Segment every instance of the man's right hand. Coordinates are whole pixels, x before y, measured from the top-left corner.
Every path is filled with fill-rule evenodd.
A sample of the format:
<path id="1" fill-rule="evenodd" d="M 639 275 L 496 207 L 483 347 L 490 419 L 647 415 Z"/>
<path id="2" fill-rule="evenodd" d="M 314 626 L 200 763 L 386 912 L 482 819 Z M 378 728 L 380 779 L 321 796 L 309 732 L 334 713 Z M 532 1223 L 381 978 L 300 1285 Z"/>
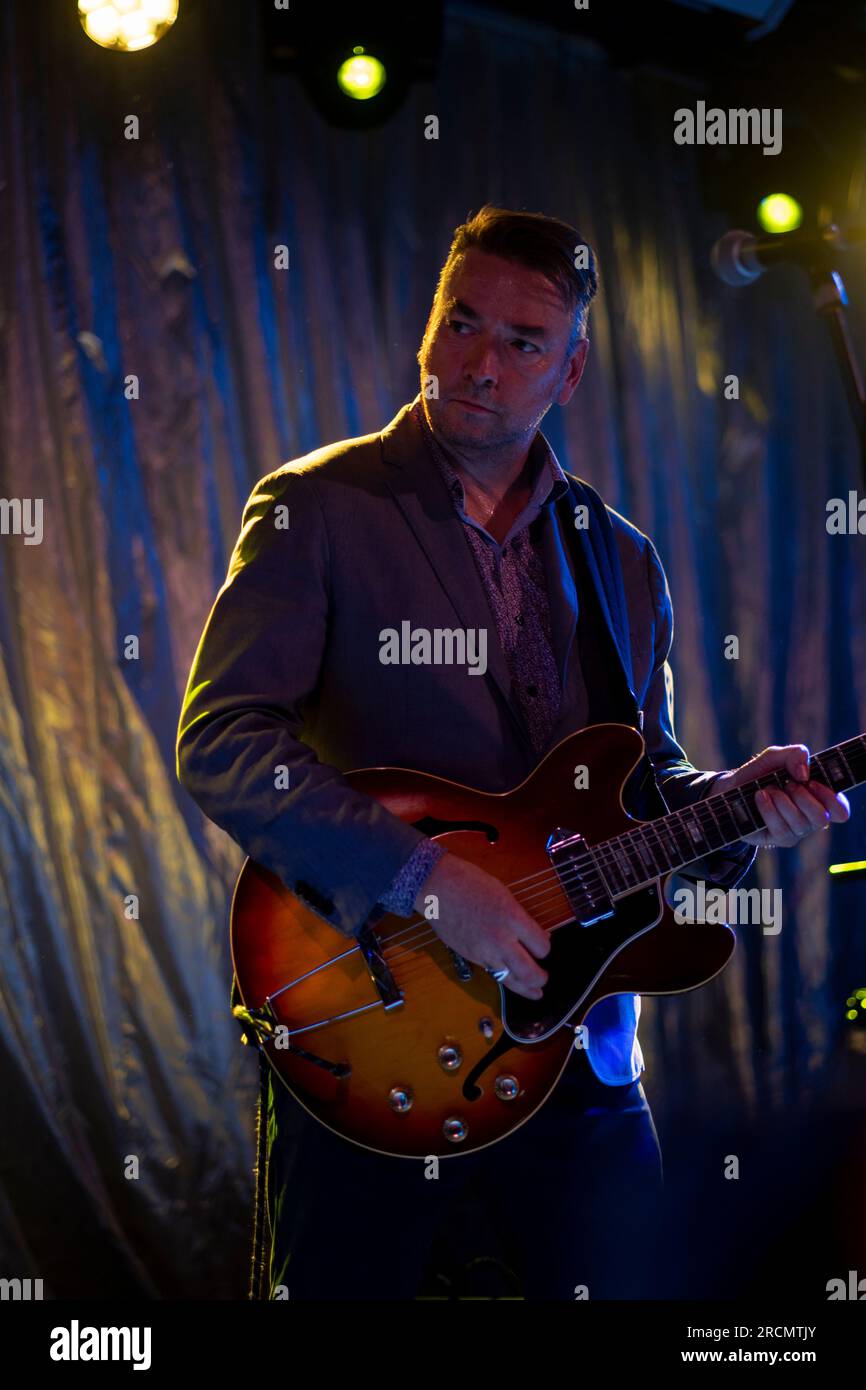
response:
<path id="1" fill-rule="evenodd" d="M 448 851 L 435 865 L 416 897 L 415 910 L 424 915 L 428 897 L 435 894 L 438 899 L 439 919 L 430 919 L 430 925 L 443 942 L 468 960 L 495 970 L 507 967 L 510 973 L 504 982 L 509 989 L 529 999 L 540 999 L 548 976 L 536 961 L 550 952 L 550 935 L 527 914 L 508 888 L 483 870 Z"/>

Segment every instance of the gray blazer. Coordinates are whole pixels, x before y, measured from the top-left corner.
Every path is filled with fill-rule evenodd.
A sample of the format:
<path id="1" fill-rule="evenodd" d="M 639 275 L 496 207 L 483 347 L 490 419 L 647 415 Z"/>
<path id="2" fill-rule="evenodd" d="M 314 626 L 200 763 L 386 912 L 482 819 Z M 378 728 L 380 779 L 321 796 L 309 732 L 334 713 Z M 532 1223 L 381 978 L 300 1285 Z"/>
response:
<path id="1" fill-rule="evenodd" d="M 341 774 L 349 769 L 387 765 L 419 769 L 492 792 L 516 786 L 538 762 L 518 712 L 505 659 L 479 574 L 449 494 L 409 415 L 412 402 L 381 432 L 337 442 L 283 465 L 257 482 L 247 502 L 225 582 L 217 595 L 196 651 L 181 712 L 177 744 L 177 776 L 206 815 L 345 934 L 357 932 L 423 835 L 367 796 L 349 788 Z M 673 732 L 671 675 L 667 660 L 674 626 L 665 573 L 651 540 L 609 507 L 620 557 L 630 625 L 634 690 L 645 716 L 643 735 L 666 802 L 674 810 L 706 794 L 717 774 L 699 772 L 689 763 Z M 586 702 L 575 642 L 577 608 L 573 567 L 556 513 L 549 509 L 542 529 L 554 647 L 563 683 L 563 703 L 549 746 L 586 723 Z M 391 665 L 380 662 L 380 632 L 409 620 L 413 629 L 487 629 L 487 672 L 473 675 L 467 665 Z M 743 844 L 713 877 L 727 886 L 746 871 L 756 852 Z"/>

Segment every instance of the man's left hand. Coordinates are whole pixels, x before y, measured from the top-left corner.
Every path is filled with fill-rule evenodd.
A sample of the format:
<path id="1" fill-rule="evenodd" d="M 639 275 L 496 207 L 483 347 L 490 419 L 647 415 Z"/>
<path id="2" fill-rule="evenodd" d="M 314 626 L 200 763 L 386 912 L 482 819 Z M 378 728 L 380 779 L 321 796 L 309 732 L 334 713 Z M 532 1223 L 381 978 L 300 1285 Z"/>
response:
<path id="1" fill-rule="evenodd" d="M 810 755 L 806 745 L 769 746 L 738 769 L 723 774 L 715 783 L 710 794 L 732 790 L 776 770 L 787 772 L 790 778 L 784 791 L 775 787 L 763 789 L 756 795 L 755 804 L 765 823 L 766 829 L 741 837 L 747 842 L 761 848 L 792 847 L 814 831 L 829 828 L 831 823 L 847 821 L 850 815 L 850 807 L 845 795 L 835 793 L 821 782 L 809 780 L 808 762 Z"/>

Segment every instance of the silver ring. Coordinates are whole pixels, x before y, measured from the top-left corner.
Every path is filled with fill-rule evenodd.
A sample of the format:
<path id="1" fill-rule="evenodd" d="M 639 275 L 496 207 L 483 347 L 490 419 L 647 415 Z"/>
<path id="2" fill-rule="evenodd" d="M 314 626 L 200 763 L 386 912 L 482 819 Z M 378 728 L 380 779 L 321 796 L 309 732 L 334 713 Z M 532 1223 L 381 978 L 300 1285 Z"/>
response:
<path id="1" fill-rule="evenodd" d="M 510 973 L 510 969 L 506 967 L 498 970 L 490 970 L 489 972 L 494 980 L 501 983 Z"/>

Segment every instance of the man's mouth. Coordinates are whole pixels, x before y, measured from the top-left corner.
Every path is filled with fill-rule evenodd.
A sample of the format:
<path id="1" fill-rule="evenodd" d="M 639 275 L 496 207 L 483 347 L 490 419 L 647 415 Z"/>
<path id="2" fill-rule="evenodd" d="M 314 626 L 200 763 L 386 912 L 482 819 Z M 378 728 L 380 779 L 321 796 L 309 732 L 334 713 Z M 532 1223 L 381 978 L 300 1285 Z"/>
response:
<path id="1" fill-rule="evenodd" d="M 465 408 L 478 411 L 485 413 L 494 413 L 488 408 L 477 403 L 459 398 L 453 398 L 455 403 L 459 404 Z"/>

